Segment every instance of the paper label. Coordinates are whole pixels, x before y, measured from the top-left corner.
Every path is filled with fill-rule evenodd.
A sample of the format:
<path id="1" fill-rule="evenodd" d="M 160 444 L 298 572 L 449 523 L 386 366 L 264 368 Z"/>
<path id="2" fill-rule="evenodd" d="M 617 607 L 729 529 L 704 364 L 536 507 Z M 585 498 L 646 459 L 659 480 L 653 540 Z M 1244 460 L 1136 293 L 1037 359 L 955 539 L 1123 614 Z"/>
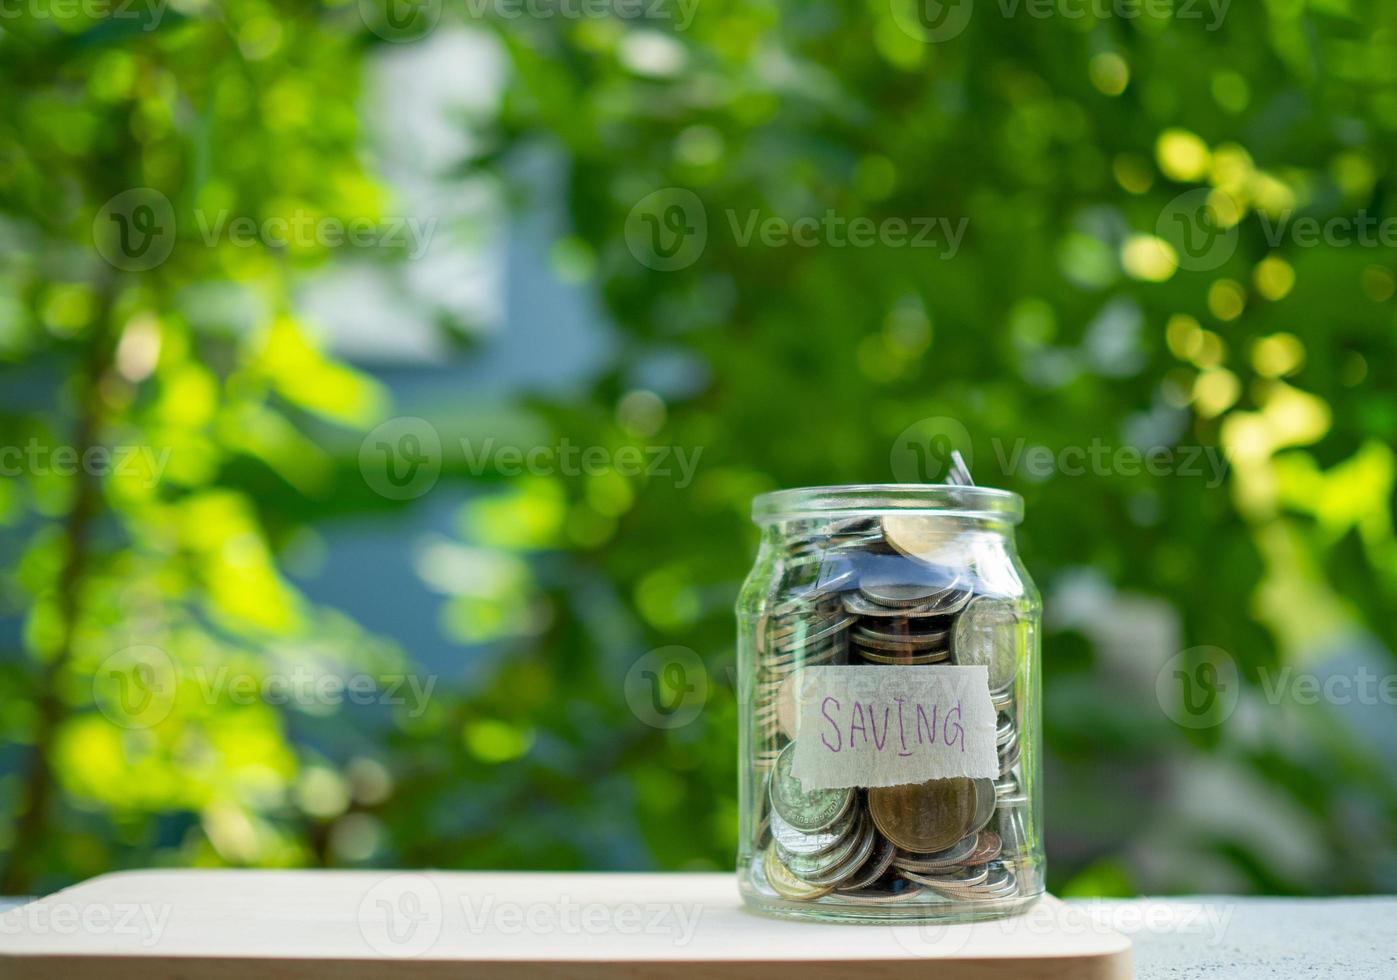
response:
<path id="1" fill-rule="evenodd" d="M 799 723 L 792 771 L 805 791 L 852 787 L 884 787 L 952 777 L 999 778 L 1000 766 L 996 746 L 996 711 L 990 698 L 987 666 L 911 665 L 814 666 L 803 670 L 795 684 Z"/>

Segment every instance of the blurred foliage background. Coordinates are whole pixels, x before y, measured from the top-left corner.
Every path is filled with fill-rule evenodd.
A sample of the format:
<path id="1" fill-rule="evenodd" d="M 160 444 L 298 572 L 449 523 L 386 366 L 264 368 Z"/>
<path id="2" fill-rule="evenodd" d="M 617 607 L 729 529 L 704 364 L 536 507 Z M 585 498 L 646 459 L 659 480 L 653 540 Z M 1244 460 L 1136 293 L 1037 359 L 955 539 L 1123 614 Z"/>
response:
<path id="1" fill-rule="evenodd" d="M 1059 893 L 1390 891 L 1397 887 L 1397 691 L 1393 691 L 1397 558 L 1393 535 L 1397 241 L 1308 240 L 1286 222 L 1391 216 L 1397 139 L 1397 2 L 1267 0 L 1245 4 L 1050 4 L 694 0 L 692 4 L 229 0 L 24 0 L 0 21 L 0 894 L 42 891 L 112 869 L 159 865 L 729 869 L 736 837 L 732 603 L 755 549 L 750 497 L 772 487 L 893 480 L 899 436 L 953 419 L 970 434 L 978 479 L 1026 496 L 1020 548 L 1048 603 L 1044 681 L 1050 886 Z M 958 249 L 743 239 L 747 220 L 832 214 L 842 219 L 966 221 Z M 690 647 L 707 665 L 702 712 L 672 728 L 628 703 L 628 671 L 649 649 Z M 1242 679 L 1236 709 L 1202 726 L 1172 721 L 1171 664 L 1193 647 L 1218 647 Z M 1162 475 L 1123 465 L 1033 470 L 1014 447 L 1178 447 Z M 670 268 L 643 244 L 677 213 L 644 201 L 698 200 L 707 243 Z M 1207 247 L 1169 237 L 1184 200 Z M 1225 474 L 1181 462 L 1200 451 L 1227 455 Z M 1298 679 L 1355 681 L 1310 698 Z"/>

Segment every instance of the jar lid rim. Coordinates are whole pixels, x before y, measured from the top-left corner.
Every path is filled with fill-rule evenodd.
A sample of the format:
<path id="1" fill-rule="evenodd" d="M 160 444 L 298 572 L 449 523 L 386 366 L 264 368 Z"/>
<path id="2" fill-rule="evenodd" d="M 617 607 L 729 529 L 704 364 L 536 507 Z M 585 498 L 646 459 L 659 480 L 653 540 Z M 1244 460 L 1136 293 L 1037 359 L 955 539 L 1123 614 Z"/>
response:
<path id="1" fill-rule="evenodd" d="M 864 484 L 807 487 L 776 490 L 758 495 L 752 502 L 752 519 L 759 524 L 817 516 L 828 516 L 871 511 L 933 514 L 1018 524 L 1023 518 L 1023 498 L 1015 492 L 990 487 L 941 484 Z"/>

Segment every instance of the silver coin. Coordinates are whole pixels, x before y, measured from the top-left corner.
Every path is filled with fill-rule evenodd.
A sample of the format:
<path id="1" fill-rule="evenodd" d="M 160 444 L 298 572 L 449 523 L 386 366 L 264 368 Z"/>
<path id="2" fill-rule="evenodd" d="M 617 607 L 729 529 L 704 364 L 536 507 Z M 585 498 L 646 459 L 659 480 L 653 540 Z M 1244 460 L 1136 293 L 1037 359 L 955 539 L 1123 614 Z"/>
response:
<path id="1" fill-rule="evenodd" d="M 988 596 L 982 596 L 969 603 L 956 622 L 953 645 L 956 663 L 962 665 L 980 665 L 988 667 L 989 685 L 992 691 L 1002 691 L 1013 686 L 1017 670 L 1018 634 L 1020 619 L 1012 602 Z"/>
<path id="2" fill-rule="evenodd" d="M 1028 799 L 1026 792 L 1015 782 L 1003 789 L 999 788 L 1001 784 L 996 783 L 996 807 L 1005 809 L 1027 805 Z"/>
<path id="3" fill-rule="evenodd" d="M 866 818 L 860 808 L 854 808 L 850 810 L 853 817 L 837 843 L 828 849 L 810 854 L 805 854 L 789 850 L 782 845 L 779 837 L 777 843 L 779 856 L 790 871 L 797 876 L 813 884 L 827 884 L 831 882 L 820 879 L 845 866 L 859 849 L 866 834 Z"/>
<path id="4" fill-rule="evenodd" d="M 871 820 L 865 817 L 861 820 L 856 845 L 842 861 L 827 871 L 807 878 L 812 884 L 837 886 L 853 877 L 867 862 L 879 838 L 872 826 Z"/>
<path id="5" fill-rule="evenodd" d="M 1000 752 L 1000 773 L 1001 777 L 1011 774 L 1020 761 L 1021 753 L 1019 746 L 1016 744 L 1005 749 Z"/>
<path id="6" fill-rule="evenodd" d="M 844 843 L 852 823 L 853 813 L 852 809 L 849 818 L 828 829 L 812 833 L 803 832 L 793 827 L 776 811 L 769 816 L 772 836 L 783 859 L 788 856 L 812 857 L 826 853 Z"/>
<path id="7" fill-rule="evenodd" d="M 949 631 L 944 631 L 920 634 L 909 637 L 901 637 L 883 633 L 878 633 L 861 626 L 855 628 L 850 635 L 850 641 L 860 646 L 884 652 L 892 652 L 921 653 L 936 650 L 949 650 Z"/>
<path id="8" fill-rule="evenodd" d="M 843 604 L 846 611 L 855 615 L 886 618 L 891 617 L 923 618 L 944 616 L 948 614 L 948 610 L 938 607 L 924 606 L 892 607 L 881 605 L 868 599 L 858 592 L 848 592 L 843 594 Z M 968 601 L 968 592 L 962 594 Z"/>
<path id="9" fill-rule="evenodd" d="M 893 863 L 900 868 L 931 870 L 941 867 L 955 866 L 973 853 L 977 845 L 977 837 L 973 835 L 966 835 L 955 844 L 943 851 L 919 854 L 899 851 Z"/>
<path id="10" fill-rule="evenodd" d="M 771 638 L 768 649 L 776 654 L 795 649 L 812 647 L 841 633 L 853 622 L 850 616 L 840 616 L 814 624 L 810 629 L 793 629 L 789 632 Z"/>
<path id="11" fill-rule="evenodd" d="M 881 583 L 871 583 L 865 580 L 860 582 L 859 591 L 862 596 L 872 602 L 889 607 L 913 607 L 922 605 L 942 594 L 946 589 L 941 585 Z"/>
<path id="12" fill-rule="evenodd" d="M 954 587 L 901 585 L 869 586 L 861 583 L 858 595 L 876 605 L 893 608 L 911 616 L 914 609 L 919 616 L 933 615 L 950 616 L 963 609 L 973 596 L 970 590 Z"/>
<path id="13" fill-rule="evenodd" d="M 803 653 L 797 656 L 762 662 L 760 669 L 764 675 L 768 675 L 768 679 L 777 680 L 800 667 L 824 665 L 847 659 L 847 648 L 839 644 L 833 644 L 807 654 Z"/>
<path id="14" fill-rule="evenodd" d="M 830 630 L 820 637 L 794 641 L 769 650 L 761 657 L 759 663 L 762 668 L 768 668 L 774 665 L 836 654 L 847 648 L 847 629 Z"/>
<path id="15" fill-rule="evenodd" d="M 788 642 L 772 650 L 763 661 L 763 665 L 791 660 L 811 659 L 815 657 L 835 654 L 847 648 L 848 638 L 848 629 L 841 626 L 841 628 L 829 630 L 816 637 Z"/>
<path id="16" fill-rule="evenodd" d="M 919 900 L 926 890 L 919 884 L 906 878 L 894 878 L 885 883 L 866 886 L 857 890 L 839 891 L 836 896 L 847 905 L 895 905 Z"/>
<path id="17" fill-rule="evenodd" d="M 848 656 L 847 651 L 840 649 L 822 653 L 813 657 L 779 661 L 766 665 L 761 668 L 764 674 L 768 675 L 770 679 L 781 680 L 804 667 L 811 667 L 848 662 Z"/>
<path id="18" fill-rule="evenodd" d="M 772 644 L 788 641 L 791 636 L 796 635 L 809 636 L 841 620 L 847 619 L 847 614 L 843 611 L 841 598 L 839 606 L 830 611 L 808 610 L 796 614 L 777 617 L 769 617 L 761 624 L 766 642 Z"/>
<path id="19" fill-rule="evenodd" d="M 986 865 L 975 868 L 960 869 L 942 874 L 932 875 L 903 870 L 904 875 L 908 878 L 932 889 L 943 895 L 950 893 L 953 897 L 956 892 L 971 888 L 984 883 L 988 877 Z"/>
<path id="20" fill-rule="evenodd" d="M 968 468 L 959 450 L 952 450 L 950 454 L 951 460 L 950 471 L 947 476 L 947 484 L 962 486 L 975 486 L 974 481 Z"/>
<path id="21" fill-rule="evenodd" d="M 925 665 L 939 663 L 949 659 L 949 653 L 945 651 L 938 651 L 930 653 L 916 655 L 888 654 L 855 645 L 853 649 L 861 659 L 869 663 L 889 665 Z"/>
<path id="22" fill-rule="evenodd" d="M 901 649 L 916 649 L 951 648 L 951 637 L 948 629 L 912 630 L 907 628 L 913 621 L 921 624 L 942 623 L 939 619 L 905 620 L 877 620 L 864 617 L 853 628 L 850 635 L 868 643 L 895 646 Z M 883 625 L 890 625 L 891 629 L 882 629 Z"/>
<path id="23" fill-rule="evenodd" d="M 859 890 L 870 886 L 884 875 L 892 866 L 897 850 L 893 844 L 872 831 L 875 841 L 875 846 L 872 854 L 863 866 L 855 871 L 853 875 L 839 886 L 839 890 Z"/>
<path id="24" fill-rule="evenodd" d="M 1017 879 L 1013 871 L 1001 862 L 994 862 L 989 865 L 989 870 L 986 882 L 978 887 L 993 897 L 1007 897 L 1017 893 L 1018 887 Z"/>
<path id="25" fill-rule="evenodd" d="M 847 646 L 841 641 L 827 642 L 817 646 L 790 651 L 779 656 L 768 657 L 759 662 L 758 668 L 761 673 L 761 680 L 765 682 L 779 682 L 779 678 L 774 675 L 787 673 L 796 666 L 828 663 L 839 658 L 847 653 Z"/>
<path id="26" fill-rule="evenodd" d="M 851 808 L 855 794 L 850 788 L 805 791 L 791 771 L 796 743 L 791 741 L 782 751 L 775 764 L 770 783 L 770 799 L 774 810 L 786 823 L 799 832 L 812 833 L 832 826 Z"/>

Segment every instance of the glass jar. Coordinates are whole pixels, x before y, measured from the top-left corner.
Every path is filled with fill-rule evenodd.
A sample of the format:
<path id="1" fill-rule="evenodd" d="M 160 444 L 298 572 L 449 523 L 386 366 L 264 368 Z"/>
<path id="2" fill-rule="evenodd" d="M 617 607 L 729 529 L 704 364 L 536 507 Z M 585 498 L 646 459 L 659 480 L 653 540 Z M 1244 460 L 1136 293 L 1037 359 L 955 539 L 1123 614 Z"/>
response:
<path id="1" fill-rule="evenodd" d="M 783 917 L 855 921 L 966 921 L 1008 915 L 1025 908 L 1042 895 L 1044 876 L 1041 818 L 1039 632 L 1042 603 L 1016 553 L 1012 529 L 1022 518 L 1022 498 L 1010 492 L 973 486 L 887 485 L 795 489 L 761 495 L 752 506 L 762 533 L 759 554 L 738 600 L 740 831 L 737 876 L 747 905 Z"/>

